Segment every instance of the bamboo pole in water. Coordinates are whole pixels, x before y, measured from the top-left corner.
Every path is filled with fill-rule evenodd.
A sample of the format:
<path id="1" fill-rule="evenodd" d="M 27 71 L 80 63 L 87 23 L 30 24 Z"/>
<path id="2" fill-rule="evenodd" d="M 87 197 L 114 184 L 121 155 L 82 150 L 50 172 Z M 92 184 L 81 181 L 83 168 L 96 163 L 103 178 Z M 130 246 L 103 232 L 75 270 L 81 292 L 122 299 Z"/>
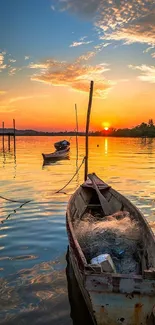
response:
<path id="1" fill-rule="evenodd" d="M 78 170 L 78 117 L 77 110 L 77 106 L 75 103 L 75 107 L 76 121 L 76 166 Z"/>
<path id="2" fill-rule="evenodd" d="M 14 135 L 13 133 L 14 145 L 14 153 L 16 150 L 16 132 L 15 123 L 15 119 L 13 119 L 13 129 Z"/>
<path id="3" fill-rule="evenodd" d="M 87 115 L 86 128 L 86 133 L 85 148 L 86 152 L 85 150 L 85 173 L 84 178 L 86 182 L 88 171 L 88 141 L 89 127 L 90 117 L 92 102 L 93 93 L 94 81 L 91 81 L 90 86 L 89 100 L 88 107 Z"/>
<path id="4" fill-rule="evenodd" d="M 4 153 L 4 122 L 2 122 L 2 141 L 3 151 Z"/>

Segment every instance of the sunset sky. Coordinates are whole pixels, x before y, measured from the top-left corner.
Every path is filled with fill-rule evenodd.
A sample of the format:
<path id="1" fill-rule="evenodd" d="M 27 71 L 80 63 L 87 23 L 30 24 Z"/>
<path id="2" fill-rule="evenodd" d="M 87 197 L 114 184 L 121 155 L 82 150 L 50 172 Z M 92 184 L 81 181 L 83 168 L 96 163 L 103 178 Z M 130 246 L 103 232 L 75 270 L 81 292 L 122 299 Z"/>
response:
<path id="1" fill-rule="evenodd" d="M 75 103 L 77 103 L 80 129 L 84 130 L 90 80 L 94 80 L 95 85 L 90 130 L 101 130 L 103 126 L 120 127 L 131 127 L 142 122 L 147 122 L 149 118 L 155 118 L 155 1 L 151 0 L 30 0 L 1 0 L 0 7 L 0 125 L 4 120 L 6 128 L 12 126 L 12 119 L 16 118 L 16 128 L 21 129 L 31 129 L 52 131 L 61 130 L 73 130 L 75 126 Z"/>

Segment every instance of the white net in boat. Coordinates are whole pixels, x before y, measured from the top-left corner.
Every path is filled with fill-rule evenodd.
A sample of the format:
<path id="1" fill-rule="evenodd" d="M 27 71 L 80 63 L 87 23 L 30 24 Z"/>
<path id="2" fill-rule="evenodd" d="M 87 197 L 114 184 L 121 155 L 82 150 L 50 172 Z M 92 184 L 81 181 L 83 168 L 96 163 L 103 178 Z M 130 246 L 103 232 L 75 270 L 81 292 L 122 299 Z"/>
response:
<path id="1" fill-rule="evenodd" d="M 110 254 L 115 266 L 117 272 L 127 274 L 129 273 L 136 274 L 140 273 L 140 264 L 141 236 L 140 229 L 138 223 L 130 218 L 130 214 L 125 211 L 120 211 L 112 215 L 105 217 L 100 216 L 100 219 L 96 217 L 89 213 L 87 213 L 83 216 L 81 220 L 75 221 L 74 226 L 75 232 L 80 245 L 88 263 L 89 263 L 92 258 L 96 257 L 101 254 Z"/>

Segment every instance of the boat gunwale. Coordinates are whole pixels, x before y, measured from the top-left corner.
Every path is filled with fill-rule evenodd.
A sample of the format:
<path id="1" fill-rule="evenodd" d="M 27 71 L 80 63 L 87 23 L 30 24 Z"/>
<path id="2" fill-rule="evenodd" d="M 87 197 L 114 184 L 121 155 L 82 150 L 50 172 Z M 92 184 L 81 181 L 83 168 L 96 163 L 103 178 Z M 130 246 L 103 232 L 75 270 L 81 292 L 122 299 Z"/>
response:
<path id="1" fill-rule="evenodd" d="M 69 148 L 61 150 L 60 150 L 47 154 L 42 153 L 43 158 L 44 160 L 48 159 L 52 159 L 66 157 L 69 155 L 70 147 Z"/>
<path id="2" fill-rule="evenodd" d="M 152 230 L 150 226 L 148 221 L 147 220 L 144 216 L 142 212 L 127 198 L 116 190 L 111 187 L 109 190 L 112 194 L 113 195 L 114 195 L 116 199 L 118 199 L 117 196 L 118 195 L 120 196 L 122 200 L 121 202 L 126 201 L 126 203 L 128 203 L 132 210 L 133 207 L 133 211 L 134 210 L 139 214 L 141 218 L 140 219 L 139 217 L 140 223 L 142 219 L 143 223 L 143 224 L 147 230 L 150 234 L 153 240 L 154 240 L 154 245 L 155 243 L 155 235 Z"/>

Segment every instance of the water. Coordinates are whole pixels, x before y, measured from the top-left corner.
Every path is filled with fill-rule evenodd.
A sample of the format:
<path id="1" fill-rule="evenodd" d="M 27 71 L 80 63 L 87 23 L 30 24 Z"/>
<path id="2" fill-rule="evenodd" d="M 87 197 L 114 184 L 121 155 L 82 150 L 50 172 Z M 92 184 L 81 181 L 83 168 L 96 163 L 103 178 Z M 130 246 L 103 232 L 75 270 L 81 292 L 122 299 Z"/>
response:
<path id="1" fill-rule="evenodd" d="M 65 225 L 65 214 L 67 202 L 70 195 L 83 180 L 83 166 L 78 174 L 65 190 L 67 194 L 62 193 L 56 194 L 55 192 L 64 186 L 76 171 L 76 145 L 75 138 L 71 138 L 71 147 L 70 160 L 60 161 L 44 167 L 41 152 L 50 153 L 53 149 L 53 143 L 63 138 L 60 137 L 17 137 L 16 146 L 16 153 L 7 150 L 7 141 L 5 145 L 5 154 L 0 150 L 0 172 L 1 180 L 0 195 L 15 200 L 24 201 L 32 200 L 20 208 L 20 203 L 12 202 L 0 198 L 0 221 L 4 221 L 0 225 L 0 324 L 34 324 L 38 325 L 51 324 L 73 324 L 70 315 L 70 306 L 68 301 L 67 284 L 65 271 L 66 265 L 66 254 L 68 242 Z M 101 138 L 90 137 L 89 173 L 95 171 L 99 176 L 130 199 L 144 214 L 155 232 L 155 139 Z M 84 157 L 85 139 L 79 136 L 79 165 Z"/>

